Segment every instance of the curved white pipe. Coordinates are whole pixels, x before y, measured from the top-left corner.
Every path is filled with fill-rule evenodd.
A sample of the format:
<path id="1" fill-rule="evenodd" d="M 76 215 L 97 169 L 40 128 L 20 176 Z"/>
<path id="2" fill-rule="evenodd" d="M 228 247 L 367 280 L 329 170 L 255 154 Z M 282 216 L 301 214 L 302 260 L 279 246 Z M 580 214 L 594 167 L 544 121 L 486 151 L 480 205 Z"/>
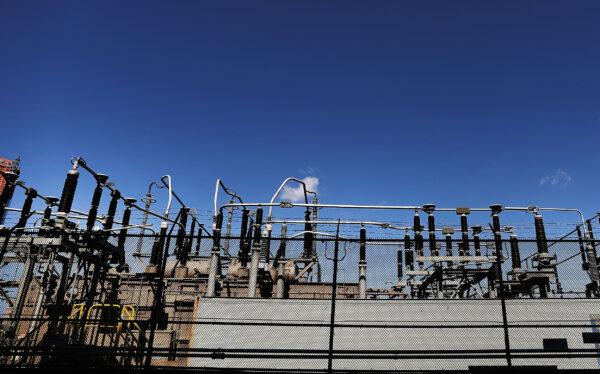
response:
<path id="1" fill-rule="evenodd" d="M 271 204 L 273 204 L 275 200 L 284 187 L 288 182 L 293 181 L 297 182 L 303 186 L 305 201 L 306 204 L 308 204 L 308 200 L 307 196 L 308 192 L 316 194 L 315 192 L 307 190 L 306 185 L 304 181 L 298 178 L 294 177 L 289 177 L 285 179 L 272 197 L 270 201 Z M 267 221 L 270 221 L 272 217 L 272 211 L 273 205 L 270 205 L 269 208 L 268 216 L 267 217 Z"/>
<path id="2" fill-rule="evenodd" d="M 164 175 L 164 176 L 160 178 L 163 183 L 168 189 L 168 193 L 169 193 L 167 206 L 165 210 L 164 217 L 168 218 L 171 207 L 172 201 L 172 179 L 170 175 Z M 164 182 L 165 177 L 168 181 L 168 184 Z"/>

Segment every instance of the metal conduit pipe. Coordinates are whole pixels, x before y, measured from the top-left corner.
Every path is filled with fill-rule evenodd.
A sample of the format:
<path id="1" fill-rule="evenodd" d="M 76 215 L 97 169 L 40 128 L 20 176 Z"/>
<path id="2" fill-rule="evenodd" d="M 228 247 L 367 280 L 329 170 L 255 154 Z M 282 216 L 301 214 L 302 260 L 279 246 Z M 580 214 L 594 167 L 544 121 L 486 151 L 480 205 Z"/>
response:
<path id="1" fill-rule="evenodd" d="M 254 227 L 254 240 L 252 246 L 251 262 L 250 267 L 248 283 L 248 297 L 252 298 L 256 296 L 256 291 L 258 276 L 259 265 L 261 246 L 261 229 L 263 214 L 263 208 L 259 207 L 256 211 L 256 217 Z"/>
<path id="2" fill-rule="evenodd" d="M 225 186 L 221 179 L 217 179 L 215 186 L 213 205 L 214 210 L 213 211 L 213 217 L 216 217 L 218 210 L 218 200 L 219 188 L 221 187 L 225 193 L 232 197 L 236 199 L 243 205 L 243 202 L 241 198 L 232 190 L 231 190 Z"/>
<path id="3" fill-rule="evenodd" d="M 312 257 L 313 248 L 312 235 L 311 233 L 313 229 L 312 225 L 309 223 L 311 212 L 307 205 L 305 213 L 305 232 L 303 257 L 308 258 Z M 299 178 L 293 177 L 287 177 L 282 183 L 272 196 L 270 203 L 273 204 L 275 200 L 286 184 L 292 181 L 299 183 L 303 189 L 305 203 L 308 204 L 308 192 L 315 193 L 307 190 L 305 182 Z M 272 224 L 268 223 L 272 218 L 273 205 L 269 205 L 265 235 L 264 235 L 267 239 L 265 246 L 265 250 L 263 250 L 263 257 L 268 254 L 268 247 L 270 243 L 272 228 Z"/>
<path id="4" fill-rule="evenodd" d="M 290 182 L 290 181 L 294 181 L 302 185 L 304 194 L 305 203 L 308 204 L 308 200 L 307 193 L 312 192 L 307 190 L 306 185 L 304 181 L 298 178 L 294 177 L 287 177 L 282 183 L 276 191 L 272 197 L 270 201 L 269 209 L 267 219 L 267 221 L 270 221 L 272 217 L 272 210 L 273 206 L 280 205 L 273 203 L 286 184 Z"/>
<path id="5" fill-rule="evenodd" d="M 413 225 L 409 226 L 395 226 L 388 222 L 378 221 L 340 221 L 340 225 L 354 225 L 375 226 L 380 227 L 384 229 L 390 229 L 404 231 L 411 230 L 415 229 Z M 303 225 L 307 222 L 303 220 L 272 220 L 264 223 L 279 224 L 285 224 L 289 225 L 296 224 L 301 224 Z M 326 220 L 312 220 L 308 222 L 316 226 L 317 225 L 337 225 L 339 221 Z M 441 228 L 435 228 L 434 226 L 433 232 L 441 232 L 445 229 Z M 480 227 L 480 233 L 486 230 Z M 472 227 L 467 229 L 469 232 L 473 231 Z M 490 231 L 492 229 L 486 229 Z M 315 231 L 314 229 L 311 231 Z"/>
<path id="6" fill-rule="evenodd" d="M 360 299 L 366 299 L 366 270 L 367 266 L 366 257 L 366 230 L 364 226 L 360 227 L 359 252 L 359 278 L 358 291 Z"/>
<path id="7" fill-rule="evenodd" d="M 81 214 L 75 210 L 71 210 L 71 213 L 76 213 L 77 215 L 70 214 L 70 217 L 76 219 L 87 219 L 88 215 L 86 214 Z M 46 216 L 49 206 L 44 211 L 30 211 L 29 215 L 37 215 Z M 13 208 L 7 207 L 6 211 L 16 212 L 20 212 L 23 210 L 20 208 Z M 58 212 L 53 214 L 50 207 L 49 216 L 50 217 L 54 216 L 55 217 L 59 216 Z M 47 199 L 57 199 L 50 206 L 55 206 L 59 198 L 47 197 Z M 100 218 L 96 218 L 96 221 L 102 223 L 106 221 Z M 114 223 L 121 224 L 121 222 L 115 220 Z"/>
<path id="8" fill-rule="evenodd" d="M 288 202 L 278 203 L 241 203 L 225 204 L 219 208 L 220 210 L 229 206 L 244 206 L 248 207 L 255 206 L 262 206 L 273 207 L 278 206 L 287 208 L 300 207 L 333 208 L 348 209 L 363 209 L 386 210 L 423 210 L 425 207 L 415 206 L 378 205 L 365 205 L 343 204 L 319 204 L 297 203 Z M 553 211 L 572 211 L 578 213 L 583 223 L 586 222 L 580 210 L 571 208 L 553 208 L 535 207 L 535 209 Z M 530 211 L 532 207 L 503 207 L 503 211 Z M 492 208 L 468 208 L 472 212 L 491 212 Z M 436 211 L 449 212 L 456 212 L 456 208 L 436 208 Z"/>
<path id="9" fill-rule="evenodd" d="M 213 226 L 213 245 L 211 253 L 209 274 L 206 292 L 206 297 L 215 297 L 216 285 L 217 277 L 219 272 L 220 258 L 220 242 L 221 232 L 223 217 L 222 213 L 218 213 L 214 219 Z"/>

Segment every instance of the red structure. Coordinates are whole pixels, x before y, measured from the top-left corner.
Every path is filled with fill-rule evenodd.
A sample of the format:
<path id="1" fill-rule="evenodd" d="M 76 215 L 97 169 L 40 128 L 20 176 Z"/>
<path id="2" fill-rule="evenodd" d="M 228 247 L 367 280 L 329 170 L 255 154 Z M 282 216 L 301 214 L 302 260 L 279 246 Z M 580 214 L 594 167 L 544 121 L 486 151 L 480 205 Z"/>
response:
<path id="1" fill-rule="evenodd" d="M 0 158 L 0 170 L 3 171 L 11 171 L 17 173 L 21 172 L 20 171 L 19 165 L 20 163 L 20 158 L 18 157 L 14 160 L 1 157 Z M 5 182 L 4 178 L 0 175 L 0 193 L 1 195 L 3 191 L 5 186 Z"/>

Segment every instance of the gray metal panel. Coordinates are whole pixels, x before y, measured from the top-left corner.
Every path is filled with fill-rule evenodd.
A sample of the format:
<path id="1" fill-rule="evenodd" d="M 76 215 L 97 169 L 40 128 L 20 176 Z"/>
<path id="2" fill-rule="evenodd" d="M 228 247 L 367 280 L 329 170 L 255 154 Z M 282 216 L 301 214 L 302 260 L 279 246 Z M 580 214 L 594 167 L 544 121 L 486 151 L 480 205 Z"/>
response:
<path id="1" fill-rule="evenodd" d="M 338 327 L 335 331 L 334 349 L 429 350 L 475 349 L 504 349 L 500 300 L 464 300 L 338 300 L 336 310 L 336 324 L 465 325 L 494 325 L 498 328 L 375 328 Z M 224 325 L 195 325 L 190 346 L 196 348 L 328 349 L 329 327 L 234 326 Z M 225 299 L 202 299 L 195 316 L 201 321 L 278 322 L 298 322 L 329 323 L 330 300 Z M 590 323 L 590 314 L 600 311 L 600 300 L 585 299 L 506 300 L 510 324 L 558 323 Z M 336 359 L 333 366 L 338 369 L 385 369 L 400 370 L 423 369 L 466 369 L 471 365 L 505 365 L 505 359 L 450 359 L 440 360 L 378 359 L 368 360 Z M 582 331 L 592 331 L 581 327 L 555 329 L 543 328 L 510 329 L 510 338 L 512 348 L 542 349 L 544 338 L 566 338 L 570 348 L 595 348 L 582 342 Z M 328 363 L 322 359 L 299 359 L 289 360 L 267 359 L 233 359 L 215 360 L 208 358 L 191 358 L 188 365 L 199 367 L 236 367 L 324 369 Z M 573 359 L 544 359 L 543 364 L 567 368 L 600 368 L 595 358 Z M 540 359 L 516 359 L 514 365 L 540 365 Z"/>

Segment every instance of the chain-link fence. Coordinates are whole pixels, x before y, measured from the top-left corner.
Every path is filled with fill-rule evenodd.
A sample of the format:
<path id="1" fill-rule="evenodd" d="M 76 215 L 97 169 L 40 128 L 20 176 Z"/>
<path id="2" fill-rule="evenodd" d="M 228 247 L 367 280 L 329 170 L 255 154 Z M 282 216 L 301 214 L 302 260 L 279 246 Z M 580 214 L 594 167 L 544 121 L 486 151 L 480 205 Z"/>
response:
<path id="1" fill-rule="evenodd" d="M 596 370 L 600 369 L 600 335 L 596 326 L 600 317 L 594 242 L 589 240 L 547 240 L 548 252 L 540 252 L 539 240 L 497 238 L 459 240 L 450 238 L 432 240 L 409 237 L 362 240 L 358 237 L 316 238 L 309 244 L 302 238 L 264 237 L 259 247 L 248 246 L 247 238 L 221 237 L 217 243 L 211 236 L 186 236 L 187 257 L 180 257 L 176 235 L 166 237 L 164 259 L 157 269 L 149 265 L 158 235 L 128 235 L 125 244 L 127 271 L 95 262 L 93 249 L 67 245 L 67 240 L 53 244 L 38 242 L 33 233 L 14 237 L 0 238 L 5 247 L 2 281 L 7 294 L 3 296 L 1 364 L 13 367 L 150 367 L 210 369 L 327 371 L 332 370 L 467 370 L 471 367 L 521 365 Z M 258 254 L 255 297 L 249 297 L 253 250 Z M 214 281 L 215 297 L 205 297 L 210 283 Z M 211 263 L 217 260 L 216 275 L 211 278 Z M 83 242 L 83 238 L 68 238 L 70 243 Z"/>

